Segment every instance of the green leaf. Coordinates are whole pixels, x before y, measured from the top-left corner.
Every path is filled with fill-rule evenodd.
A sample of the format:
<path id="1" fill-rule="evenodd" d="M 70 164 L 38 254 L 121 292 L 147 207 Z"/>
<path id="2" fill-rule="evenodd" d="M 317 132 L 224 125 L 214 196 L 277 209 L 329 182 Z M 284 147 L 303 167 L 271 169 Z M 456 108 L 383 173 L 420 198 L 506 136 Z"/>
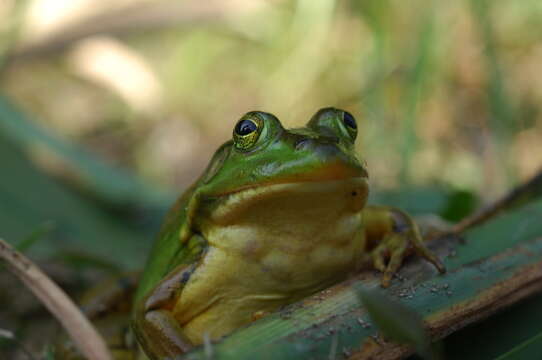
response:
<path id="1" fill-rule="evenodd" d="M 538 336 L 542 328 L 542 294 L 537 294 L 477 324 L 468 327 L 451 335 L 443 341 L 446 352 L 447 358 L 451 359 L 474 360 L 492 360 L 499 356 L 508 352 L 512 349 L 525 342 Z"/>
<path id="2" fill-rule="evenodd" d="M 359 291 L 359 296 L 370 317 L 376 325 L 382 332 L 384 336 L 398 343 L 405 344 L 413 346 L 420 355 L 426 359 L 432 359 L 436 357 L 434 353 L 431 349 L 431 342 L 429 337 L 425 330 L 422 318 L 417 312 L 401 303 L 393 300 L 382 291 L 375 288 L 361 288 Z"/>
<path id="3" fill-rule="evenodd" d="M 0 133 L 0 163 L 4 169 L 0 178 L 0 236 L 12 242 L 27 247 L 34 241 L 29 253 L 42 258 L 56 256 L 64 252 L 84 252 L 115 264 L 122 268 L 136 269 L 142 265 L 153 237 L 105 212 L 94 204 L 61 186 L 34 167 L 19 148 Z M 48 223 L 55 223 L 54 228 L 43 227 Z M 38 238 L 42 239 L 38 242 L 34 242 Z"/>
<path id="4" fill-rule="evenodd" d="M 530 339 L 524 342 L 510 351 L 498 357 L 496 360 L 511 360 L 534 359 L 539 358 L 542 351 L 542 332 Z"/>
<path id="5" fill-rule="evenodd" d="M 371 192 L 369 202 L 373 204 L 384 204 L 397 207 L 412 214 L 440 214 L 447 205 L 451 194 L 449 190 L 443 187 L 434 186 L 430 187 L 404 187 L 399 191 Z"/>
<path id="6" fill-rule="evenodd" d="M 116 205 L 131 205 L 136 204 L 149 207 L 163 207 L 169 203 L 168 199 L 172 198 L 171 194 L 152 188 L 127 172 L 109 165 L 100 159 L 76 145 L 72 144 L 66 140 L 62 140 L 30 120 L 26 115 L 9 102 L 7 98 L 0 96 L 0 131 L 5 137 L 25 148 L 31 148 L 42 147 L 56 155 L 68 169 L 72 169 L 81 179 L 88 189 L 107 201 Z"/>
<path id="7" fill-rule="evenodd" d="M 472 213 L 478 206 L 479 202 L 477 197 L 474 193 L 467 191 L 463 191 L 459 190 L 451 194 L 445 207 L 440 213 L 443 219 L 450 221 L 458 221 L 462 219 Z"/>
<path id="8" fill-rule="evenodd" d="M 38 225 L 27 237 L 22 239 L 21 241 L 16 244 L 16 249 L 21 252 L 25 252 L 33 245 L 38 241 L 42 239 L 47 235 L 53 231 L 55 227 L 54 223 L 50 221 L 47 221 Z"/>

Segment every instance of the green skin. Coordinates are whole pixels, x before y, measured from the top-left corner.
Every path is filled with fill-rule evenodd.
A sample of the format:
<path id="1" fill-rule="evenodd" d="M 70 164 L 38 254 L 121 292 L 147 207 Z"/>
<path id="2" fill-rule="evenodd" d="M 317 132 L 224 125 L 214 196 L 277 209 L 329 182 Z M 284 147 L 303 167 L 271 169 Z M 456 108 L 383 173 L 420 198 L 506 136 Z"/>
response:
<path id="1" fill-rule="evenodd" d="M 350 273 L 368 266 L 384 272 L 382 283 L 386 287 L 411 248 L 444 272 L 443 266 L 423 245 L 418 229 L 409 216 L 394 208 L 365 205 L 368 192 L 366 168 L 356 157 L 354 146 L 357 130 L 354 118 L 346 111 L 326 107 L 317 112 L 304 128 L 286 130 L 274 115 L 261 112 L 251 112 L 242 117 L 235 129 L 233 138 L 218 149 L 204 173 L 179 199 L 169 213 L 149 258 L 136 295 L 133 317 L 133 328 L 140 343 L 148 356 L 153 359 L 172 357 L 186 352 L 207 334 L 214 340 L 274 309 L 320 290 L 344 278 Z M 310 232 L 311 227 L 320 226 L 322 221 L 326 222 L 330 235 L 322 235 L 322 240 L 309 246 L 306 237 L 319 237 Z M 232 236 L 231 229 L 251 224 Z M 316 216 L 305 216 L 303 205 L 312 212 Z M 282 233 L 289 244 L 281 243 Z M 314 255 L 308 263 L 307 253 Z M 345 198 L 336 202 L 333 196 Z"/>

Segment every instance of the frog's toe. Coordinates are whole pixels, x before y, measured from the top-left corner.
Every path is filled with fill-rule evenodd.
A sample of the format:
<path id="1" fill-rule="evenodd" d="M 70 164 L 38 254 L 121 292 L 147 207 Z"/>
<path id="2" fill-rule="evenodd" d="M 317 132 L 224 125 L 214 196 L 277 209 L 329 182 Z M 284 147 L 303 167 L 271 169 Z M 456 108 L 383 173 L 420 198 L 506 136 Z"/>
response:
<path id="1" fill-rule="evenodd" d="M 445 267 L 438 257 L 435 256 L 425 245 L 422 238 L 419 234 L 419 232 L 415 231 L 412 236 L 411 241 L 414 250 L 419 256 L 423 258 L 429 262 L 441 273 L 445 273 L 446 271 Z"/>
<path id="2" fill-rule="evenodd" d="M 386 269 L 385 261 L 388 250 L 385 243 L 382 243 L 374 249 L 371 253 L 370 255 L 373 267 L 377 270 L 383 273 Z"/>
<path id="3" fill-rule="evenodd" d="M 370 257 L 371 257 L 373 267 L 377 270 L 383 273 L 381 281 L 382 287 L 388 287 L 394 274 L 395 274 L 400 267 L 404 258 L 405 257 L 408 243 L 408 239 L 399 233 L 386 236 L 379 245 L 371 251 Z"/>
<path id="4" fill-rule="evenodd" d="M 407 247 L 406 242 L 401 246 L 394 249 L 392 253 L 387 266 L 384 272 L 381 283 L 382 287 L 387 287 L 391 281 L 392 277 L 398 270 L 402 264 L 403 260 L 406 255 L 406 251 Z"/>
<path id="5" fill-rule="evenodd" d="M 415 247 L 415 250 L 418 254 L 420 256 L 427 260 L 429 262 L 442 274 L 446 272 L 446 269 L 442 262 L 441 262 L 439 258 L 438 258 L 425 247 L 419 248 Z"/>
<path id="6" fill-rule="evenodd" d="M 408 242 L 404 236 L 398 234 L 394 234 L 386 237 L 382 243 L 373 251 L 373 264 L 375 268 L 383 273 L 381 280 L 381 286 L 385 288 L 390 285 L 392 277 L 398 270 L 402 264 L 403 260 L 406 255 L 406 253 Z M 384 259 L 387 259 L 387 264 L 384 266 Z"/>

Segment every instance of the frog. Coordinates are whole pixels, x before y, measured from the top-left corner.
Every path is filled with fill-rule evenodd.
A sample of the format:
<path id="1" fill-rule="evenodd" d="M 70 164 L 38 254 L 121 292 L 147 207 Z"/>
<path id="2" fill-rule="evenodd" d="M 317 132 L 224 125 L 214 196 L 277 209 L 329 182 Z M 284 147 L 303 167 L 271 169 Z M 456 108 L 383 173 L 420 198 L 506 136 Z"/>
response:
<path id="1" fill-rule="evenodd" d="M 366 162 L 356 154 L 355 143 L 358 133 L 358 123 L 349 111 L 327 106 L 317 111 L 304 127 L 286 129 L 275 115 L 261 111 L 251 111 L 242 116 L 234 126 L 232 138 L 219 147 L 204 172 L 177 200 L 167 215 L 146 264 L 133 304 L 132 327 L 138 341 L 149 358 L 154 360 L 170 358 L 183 354 L 207 340 L 214 341 L 287 304 L 293 303 L 343 280 L 365 268 L 372 268 L 382 273 L 381 286 L 387 287 L 409 253 L 414 252 L 429 262 L 441 273 L 446 272 L 442 262 L 427 247 L 413 218 L 403 211 L 392 207 L 367 204 L 369 179 Z"/>

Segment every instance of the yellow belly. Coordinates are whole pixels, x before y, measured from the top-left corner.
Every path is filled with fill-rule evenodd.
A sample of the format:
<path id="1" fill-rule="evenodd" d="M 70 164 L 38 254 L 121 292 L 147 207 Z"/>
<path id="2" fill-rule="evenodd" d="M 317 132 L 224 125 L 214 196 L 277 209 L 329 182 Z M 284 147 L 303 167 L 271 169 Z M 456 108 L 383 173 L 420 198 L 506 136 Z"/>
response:
<path id="1" fill-rule="evenodd" d="M 301 188 L 297 185 L 277 185 L 272 189 L 244 195 L 243 201 L 226 205 L 202 224 L 203 235 L 209 243 L 209 250 L 183 290 L 174 308 L 174 314 L 182 326 L 187 337 L 196 344 L 201 343 L 203 334 L 207 332 L 211 338 L 217 338 L 251 321 L 254 313 L 259 311 L 270 312 L 285 304 L 299 299 L 324 288 L 344 278 L 353 271 L 363 252 L 364 237 L 361 225 L 361 211 L 365 201 L 352 194 L 358 190 L 358 183 L 342 181 L 319 184 L 315 183 Z M 233 203 L 239 199 L 230 199 Z"/>

